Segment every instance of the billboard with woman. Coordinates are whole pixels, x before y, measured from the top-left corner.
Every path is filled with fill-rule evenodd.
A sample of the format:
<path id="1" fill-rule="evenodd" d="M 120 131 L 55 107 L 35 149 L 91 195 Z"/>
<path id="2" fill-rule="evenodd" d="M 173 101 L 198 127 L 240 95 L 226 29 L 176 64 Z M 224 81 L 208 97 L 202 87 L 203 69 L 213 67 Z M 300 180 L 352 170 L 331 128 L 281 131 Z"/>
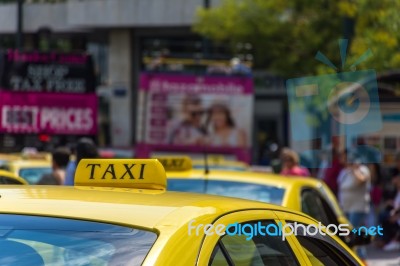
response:
<path id="1" fill-rule="evenodd" d="M 140 90 L 140 107 L 138 121 L 142 121 L 138 127 L 139 144 L 136 150 L 139 155 L 144 149 L 143 157 L 147 155 L 148 151 L 179 151 L 193 153 L 200 153 L 204 152 L 228 154 L 236 154 L 238 159 L 248 160 L 252 125 L 253 103 L 253 86 L 251 77 L 235 76 L 203 76 L 153 73 L 145 73 L 141 75 Z"/>

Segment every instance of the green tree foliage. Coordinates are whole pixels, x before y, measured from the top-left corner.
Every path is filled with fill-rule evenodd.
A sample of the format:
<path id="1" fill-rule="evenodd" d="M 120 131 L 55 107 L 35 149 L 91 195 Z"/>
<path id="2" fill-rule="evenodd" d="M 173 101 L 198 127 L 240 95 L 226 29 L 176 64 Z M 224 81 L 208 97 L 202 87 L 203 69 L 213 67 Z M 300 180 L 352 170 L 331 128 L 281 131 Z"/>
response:
<path id="1" fill-rule="evenodd" d="M 354 10 L 349 15 L 353 17 L 356 22 L 355 31 L 355 37 L 351 46 L 351 59 L 355 60 L 369 48 L 373 51 L 373 55 L 371 59 L 361 64 L 362 68 L 372 68 L 378 71 L 391 70 L 391 69 L 400 68 L 400 52 L 399 48 L 400 40 L 400 18 L 397 11 L 400 10 L 400 1 L 394 0 L 382 0 L 378 1 L 372 0 L 360 0 L 354 3 L 348 3 L 343 10 Z"/>
<path id="2" fill-rule="evenodd" d="M 399 67 L 400 63 L 400 55 L 398 51 L 400 18 L 397 13 L 400 8 L 400 1 L 394 0 L 300 0 L 224 0 L 220 6 L 209 9 L 200 9 L 198 13 L 198 20 L 194 27 L 195 31 L 217 42 L 228 42 L 232 44 L 239 42 L 249 42 L 253 44 L 254 50 L 255 67 L 265 69 L 289 77 L 311 75 L 321 73 L 334 72 L 313 58 L 319 49 L 341 70 L 341 64 L 338 43 L 338 39 L 343 38 L 346 26 L 344 17 L 354 21 L 354 37 L 349 48 L 348 65 L 352 63 L 370 47 L 374 55 L 373 59 L 361 64 L 358 68 L 372 68 L 378 71 Z"/>

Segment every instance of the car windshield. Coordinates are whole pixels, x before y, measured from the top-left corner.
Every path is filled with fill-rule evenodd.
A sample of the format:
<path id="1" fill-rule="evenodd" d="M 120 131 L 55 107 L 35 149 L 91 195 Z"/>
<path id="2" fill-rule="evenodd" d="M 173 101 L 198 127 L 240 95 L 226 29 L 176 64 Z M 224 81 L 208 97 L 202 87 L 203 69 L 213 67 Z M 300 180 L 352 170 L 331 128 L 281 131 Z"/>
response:
<path id="1" fill-rule="evenodd" d="M 280 205 L 283 199 L 285 190 L 279 187 L 259 184 L 252 183 L 217 180 L 191 179 L 168 179 L 168 190 L 175 191 L 189 192 L 202 193 L 240 198 L 265 202 Z"/>
<path id="2" fill-rule="evenodd" d="M 18 266 L 33 265 L 37 266 L 44 265 L 90 266 L 113 265 L 141 265 L 152 246 L 156 240 L 157 236 L 154 232 L 109 224 L 69 219 L 16 215 L 0 214 L 0 265 L 20 265 Z"/>
<path id="3" fill-rule="evenodd" d="M 34 184 L 38 183 L 41 178 L 46 174 L 50 174 L 52 170 L 50 167 L 33 167 L 31 168 L 24 168 L 19 171 L 18 175 L 26 180 L 30 184 Z"/>

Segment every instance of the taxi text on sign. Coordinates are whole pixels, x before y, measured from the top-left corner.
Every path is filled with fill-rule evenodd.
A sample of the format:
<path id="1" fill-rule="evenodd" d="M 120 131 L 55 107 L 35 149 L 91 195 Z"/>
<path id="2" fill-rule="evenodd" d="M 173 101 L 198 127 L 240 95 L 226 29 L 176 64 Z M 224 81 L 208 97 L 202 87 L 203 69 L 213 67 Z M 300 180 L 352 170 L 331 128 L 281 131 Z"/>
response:
<path id="1" fill-rule="evenodd" d="M 163 165 L 156 159 L 82 159 L 79 163 L 75 175 L 75 185 L 78 186 L 113 187 L 126 188 L 157 189 L 165 190 L 166 186 L 166 175 Z"/>
<path id="2" fill-rule="evenodd" d="M 192 168 L 192 162 L 189 156 L 177 156 L 173 157 L 169 156 L 164 156 L 166 157 L 158 157 L 157 159 L 161 162 L 164 167 L 165 171 L 184 171 L 191 170 Z"/>

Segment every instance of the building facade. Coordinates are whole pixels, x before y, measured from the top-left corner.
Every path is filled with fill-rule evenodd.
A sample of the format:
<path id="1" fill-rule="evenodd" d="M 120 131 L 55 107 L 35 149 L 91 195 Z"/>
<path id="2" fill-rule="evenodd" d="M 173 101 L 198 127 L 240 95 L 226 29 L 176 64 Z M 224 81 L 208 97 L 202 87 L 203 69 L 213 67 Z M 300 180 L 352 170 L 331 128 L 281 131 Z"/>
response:
<path id="1" fill-rule="evenodd" d="M 133 147 L 136 141 L 137 99 L 140 72 L 145 69 L 150 60 L 166 53 L 174 57 L 198 60 L 208 53 L 209 57 L 222 57 L 217 60 L 229 60 L 225 47 L 211 46 L 201 37 L 192 32 L 191 28 L 196 19 L 196 10 L 206 5 L 215 6 L 219 4 L 220 0 L 82 0 L 68 0 L 55 3 L 24 3 L 22 17 L 23 43 L 26 50 L 38 49 L 85 50 L 92 54 L 96 63 L 99 85 L 97 90 L 100 97 L 100 129 L 99 142 L 104 145 L 115 147 Z M 252 137 L 253 149 L 252 156 L 255 162 L 259 162 L 265 154 L 268 145 L 275 143 L 282 145 L 288 145 L 287 115 L 288 117 L 284 80 L 262 74 L 258 79 L 255 73 L 256 94 L 254 108 L 254 133 Z M 17 27 L 17 5 L 13 3 L 0 5 L 0 48 L 14 47 Z M 244 51 L 243 54 L 245 58 L 252 51 Z M 243 45 L 244 49 L 251 49 L 249 45 Z"/>

